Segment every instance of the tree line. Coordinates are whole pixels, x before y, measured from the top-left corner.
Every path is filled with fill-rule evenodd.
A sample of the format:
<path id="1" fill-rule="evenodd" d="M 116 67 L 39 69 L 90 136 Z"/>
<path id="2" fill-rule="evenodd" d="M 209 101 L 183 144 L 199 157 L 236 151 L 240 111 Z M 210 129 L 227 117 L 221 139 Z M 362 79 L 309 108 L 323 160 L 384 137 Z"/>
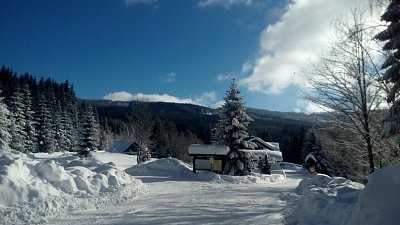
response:
<path id="1" fill-rule="evenodd" d="M 44 152 L 71 151 L 78 152 L 82 155 L 87 155 L 88 152 L 97 149 L 106 149 L 106 144 L 101 137 L 103 136 L 96 109 L 88 104 L 77 99 L 72 85 L 67 81 L 59 83 L 51 79 L 46 79 L 42 78 L 38 80 L 33 76 L 29 74 L 20 75 L 3 65 L 0 71 L 1 107 L 1 142 L 2 148 L 9 148 L 23 152 Z"/>

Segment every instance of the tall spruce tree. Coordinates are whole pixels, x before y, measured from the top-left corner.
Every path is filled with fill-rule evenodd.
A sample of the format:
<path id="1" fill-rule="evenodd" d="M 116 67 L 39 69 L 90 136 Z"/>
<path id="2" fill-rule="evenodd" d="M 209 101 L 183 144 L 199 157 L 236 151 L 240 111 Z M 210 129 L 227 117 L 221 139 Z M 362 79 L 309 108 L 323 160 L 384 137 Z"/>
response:
<path id="1" fill-rule="evenodd" d="M 22 102 L 24 107 L 23 109 L 23 113 L 25 122 L 24 131 L 26 135 L 24 139 L 24 148 L 28 151 L 35 151 L 37 148 L 37 134 L 35 126 L 34 112 L 33 108 L 32 99 L 31 93 L 28 84 L 24 84 L 22 90 Z"/>
<path id="2" fill-rule="evenodd" d="M 391 86 L 387 97 L 387 101 L 391 106 L 389 110 L 389 114 L 387 118 L 388 125 L 385 131 L 385 137 L 389 137 L 400 133 L 400 100 L 399 96 L 400 86 L 400 34 L 400 0 L 391 0 L 386 10 L 382 16 L 381 15 L 381 20 L 385 21 L 390 24 L 387 28 L 376 35 L 375 38 L 381 41 L 385 41 L 386 42 L 383 47 L 383 51 L 387 51 L 388 55 L 384 63 L 382 64 L 381 69 L 387 69 L 380 79 Z"/>
<path id="3" fill-rule="evenodd" d="M 93 151 L 97 149 L 99 144 L 99 124 L 96 119 L 96 115 L 95 111 L 92 106 L 90 106 L 85 103 L 83 103 L 80 109 L 81 120 L 80 123 L 79 131 L 78 154 L 81 157 L 86 157 L 90 156 L 90 151 Z"/>
<path id="4" fill-rule="evenodd" d="M 19 86 L 16 86 L 16 87 L 10 99 L 10 107 L 12 126 L 10 127 L 11 141 L 11 148 L 18 151 L 25 152 L 26 152 L 25 145 L 25 140 L 26 136 L 25 127 L 26 122 L 25 118 L 24 111 L 25 106 L 23 102 L 23 96 L 21 90 Z"/>
<path id="5" fill-rule="evenodd" d="M 252 170 L 252 164 L 250 158 L 250 154 L 240 151 L 240 149 L 254 149 L 254 144 L 245 140 L 248 136 L 247 129 L 249 123 L 253 121 L 246 113 L 246 108 L 243 101 L 243 97 L 240 95 L 240 91 L 238 90 L 236 81 L 234 78 L 231 83 L 230 88 L 226 93 L 225 102 L 220 110 L 219 115 L 220 118 L 217 127 L 215 135 L 216 135 L 217 144 L 222 144 L 230 147 L 230 151 L 228 154 L 228 158 L 227 163 L 224 169 L 224 174 L 240 175 L 244 175 Z"/>
<path id="6" fill-rule="evenodd" d="M 43 93 L 39 93 L 38 99 L 38 103 L 35 116 L 37 124 L 37 129 L 36 127 L 38 138 L 38 152 L 45 152 L 50 153 L 55 151 L 56 149 L 56 145 L 55 134 L 52 123 L 53 122 L 52 117 L 52 115 L 50 107 L 49 107 L 44 94 Z"/>
<path id="7" fill-rule="evenodd" d="M 8 149 L 10 144 L 11 136 L 9 132 L 10 125 L 9 114 L 9 109 L 8 111 L 7 106 L 4 102 L 4 99 L 1 95 L 0 97 L 0 150 L 7 149 Z M 0 93 L 1 94 L 1 90 Z"/>

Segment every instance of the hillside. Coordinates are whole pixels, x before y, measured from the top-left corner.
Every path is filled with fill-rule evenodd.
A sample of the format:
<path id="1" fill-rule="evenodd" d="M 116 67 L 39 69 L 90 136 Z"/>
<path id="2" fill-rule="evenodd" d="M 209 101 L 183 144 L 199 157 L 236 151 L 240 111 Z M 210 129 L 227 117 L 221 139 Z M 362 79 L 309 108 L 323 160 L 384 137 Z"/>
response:
<path id="1" fill-rule="evenodd" d="M 305 132 L 311 125 L 312 118 L 306 114 L 290 112 L 276 112 L 267 110 L 248 108 L 247 113 L 255 120 L 249 126 L 249 135 L 258 136 L 268 141 L 279 142 L 285 161 L 294 162 L 298 162 L 298 155 L 301 148 Z M 159 102 L 147 102 L 148 106 L 153 115 L 164 121 L 169 121 L 174 123 L 180 132 L 184 132 L 188 130 L 193 133 L 205 143 L 210 143 L 210 130 L 218 122 L 218 110 L 196 105 Z M 101 120 L 114 121 L 118 121 L 119 126 L 129 123 L 129 115 L 132 106 L 132 102 L 127 102 L 104 100 L 89 100 L 88 102 L 96 107 Z"/>

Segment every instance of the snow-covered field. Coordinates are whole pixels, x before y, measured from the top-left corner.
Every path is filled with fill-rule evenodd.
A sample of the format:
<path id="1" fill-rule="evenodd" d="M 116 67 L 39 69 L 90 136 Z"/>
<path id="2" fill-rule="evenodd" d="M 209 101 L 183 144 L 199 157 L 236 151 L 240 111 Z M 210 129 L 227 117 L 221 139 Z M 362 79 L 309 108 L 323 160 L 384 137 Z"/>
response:
<path id="1" fill-rule="evenodd" d="M 59 215 L 78 210 L 109 207 L 130 200 L 147 192 L 148 188 L 139 180 L 127 174 L 113 163 L 105 163 L 99 160 L 95 157 L 82 160 L 71 154 L 31 154 L 27 155 L 16 151 L 2 150 L 0 153 L 0 223 L 5 224 L 26 224 L 45 223 L 47 217 Z"/>
<path id="2" fill-rule="evenodd" d="M 237 177 L 219 175 L 209 172 L 193 174 L 189 165 L 175 159 L 166 159 L 154 160 L 137 166 L 135 156 L 114 153 L 96 152 L 93 158 L 82 160 L 75 157 L 71 154 L 43 154 L 27 155 L 12 151 L 0 151 L 0 224 L 181 224 L 265 224 L 314 225 L 324 224 L 371 225 L 375 224 L 384 225 L 399 224 L 400 218 L 398 207 L 400 200 L 400 166 L 392 166 L 372 174 L 366 187 L 343 178 L 332 178 L 322 175 L 309 178 L 305 170 L 300 166 L 288 163 L 281 163 L 282 169 L 269 176 L 255 174 L 251 176 Z"/>

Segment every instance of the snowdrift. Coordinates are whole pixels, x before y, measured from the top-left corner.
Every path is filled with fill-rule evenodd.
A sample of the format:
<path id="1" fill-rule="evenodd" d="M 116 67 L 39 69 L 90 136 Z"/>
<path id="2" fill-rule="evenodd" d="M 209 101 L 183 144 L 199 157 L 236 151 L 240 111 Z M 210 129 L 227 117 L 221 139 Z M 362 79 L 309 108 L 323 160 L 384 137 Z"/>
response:
<path id="1" fill-rule="evenodd" d="M 142 164 L 131 167 L 125 170 L 126 173 L 144 180 L 148 177 L 152 177 L 155 179 L 174 180 L 209 181 L 235 183 L 267 183 L 281 181 L 285 179 L 285 174 L 280 174 L 266 175 L 254 174 L 246 176 L 238 176 L 220 175 L 213 172 L 205 172 L 193 173 L 191 166 L 188 165 L 179 160 L 172 158 L 165 158 L 152 161 Z"/>
<path id="2" fill-rule="evenodd" d="M 354 182 L 344 178 L 336 177 L 332 178 L 328 176 L 319 174 L 311 178 L 304 179 L 298 186 L 295 191 L 300 197 L 293 207 L 291 212 L 286 219 L 288 224 L 311 225 L 315 224 L 338 225 L 374 225 L 378 224 L 393 225 L 399 224 L 400 218 L 398 207 L 400 200 L 400 165 L 394 165 L 380 170 L 370 175 L 368 184 L 364 187 L 364 185 Z"/>
<path id="3" fill-rule="evenodd" d="M 40 219 L 40 217 L 60 214 L 66 211 L 96 207 L 102 207 L 128 199 L 147 192 L 146 186 L 139 180 L 134 179 L 123 171 L 116 167 L 114 163 L 103 164 L 95 158 L 81 159 L 70 154 L 65 154 L 53 159 L 46 159 L 40 161 L 20 152 L 8 150 L 2 150 L 0 153 L 0 212 L 1 222 L 6 224 L 23 223 L 33 223 Z"/>
<path id="4" fill-rule="evenodd" d="M 373 225 L 377 224 L 392 225 L 398 225 L 400 222 L 400 212 L 399 208 L 400 200 L 400 164 L 379 170 L 370 175 L 368 183 L 363 191 L 360 193 L 358 201 L 354 208 L 355 213 L 352 216 L 348 224 L 363 225 Z"/>

